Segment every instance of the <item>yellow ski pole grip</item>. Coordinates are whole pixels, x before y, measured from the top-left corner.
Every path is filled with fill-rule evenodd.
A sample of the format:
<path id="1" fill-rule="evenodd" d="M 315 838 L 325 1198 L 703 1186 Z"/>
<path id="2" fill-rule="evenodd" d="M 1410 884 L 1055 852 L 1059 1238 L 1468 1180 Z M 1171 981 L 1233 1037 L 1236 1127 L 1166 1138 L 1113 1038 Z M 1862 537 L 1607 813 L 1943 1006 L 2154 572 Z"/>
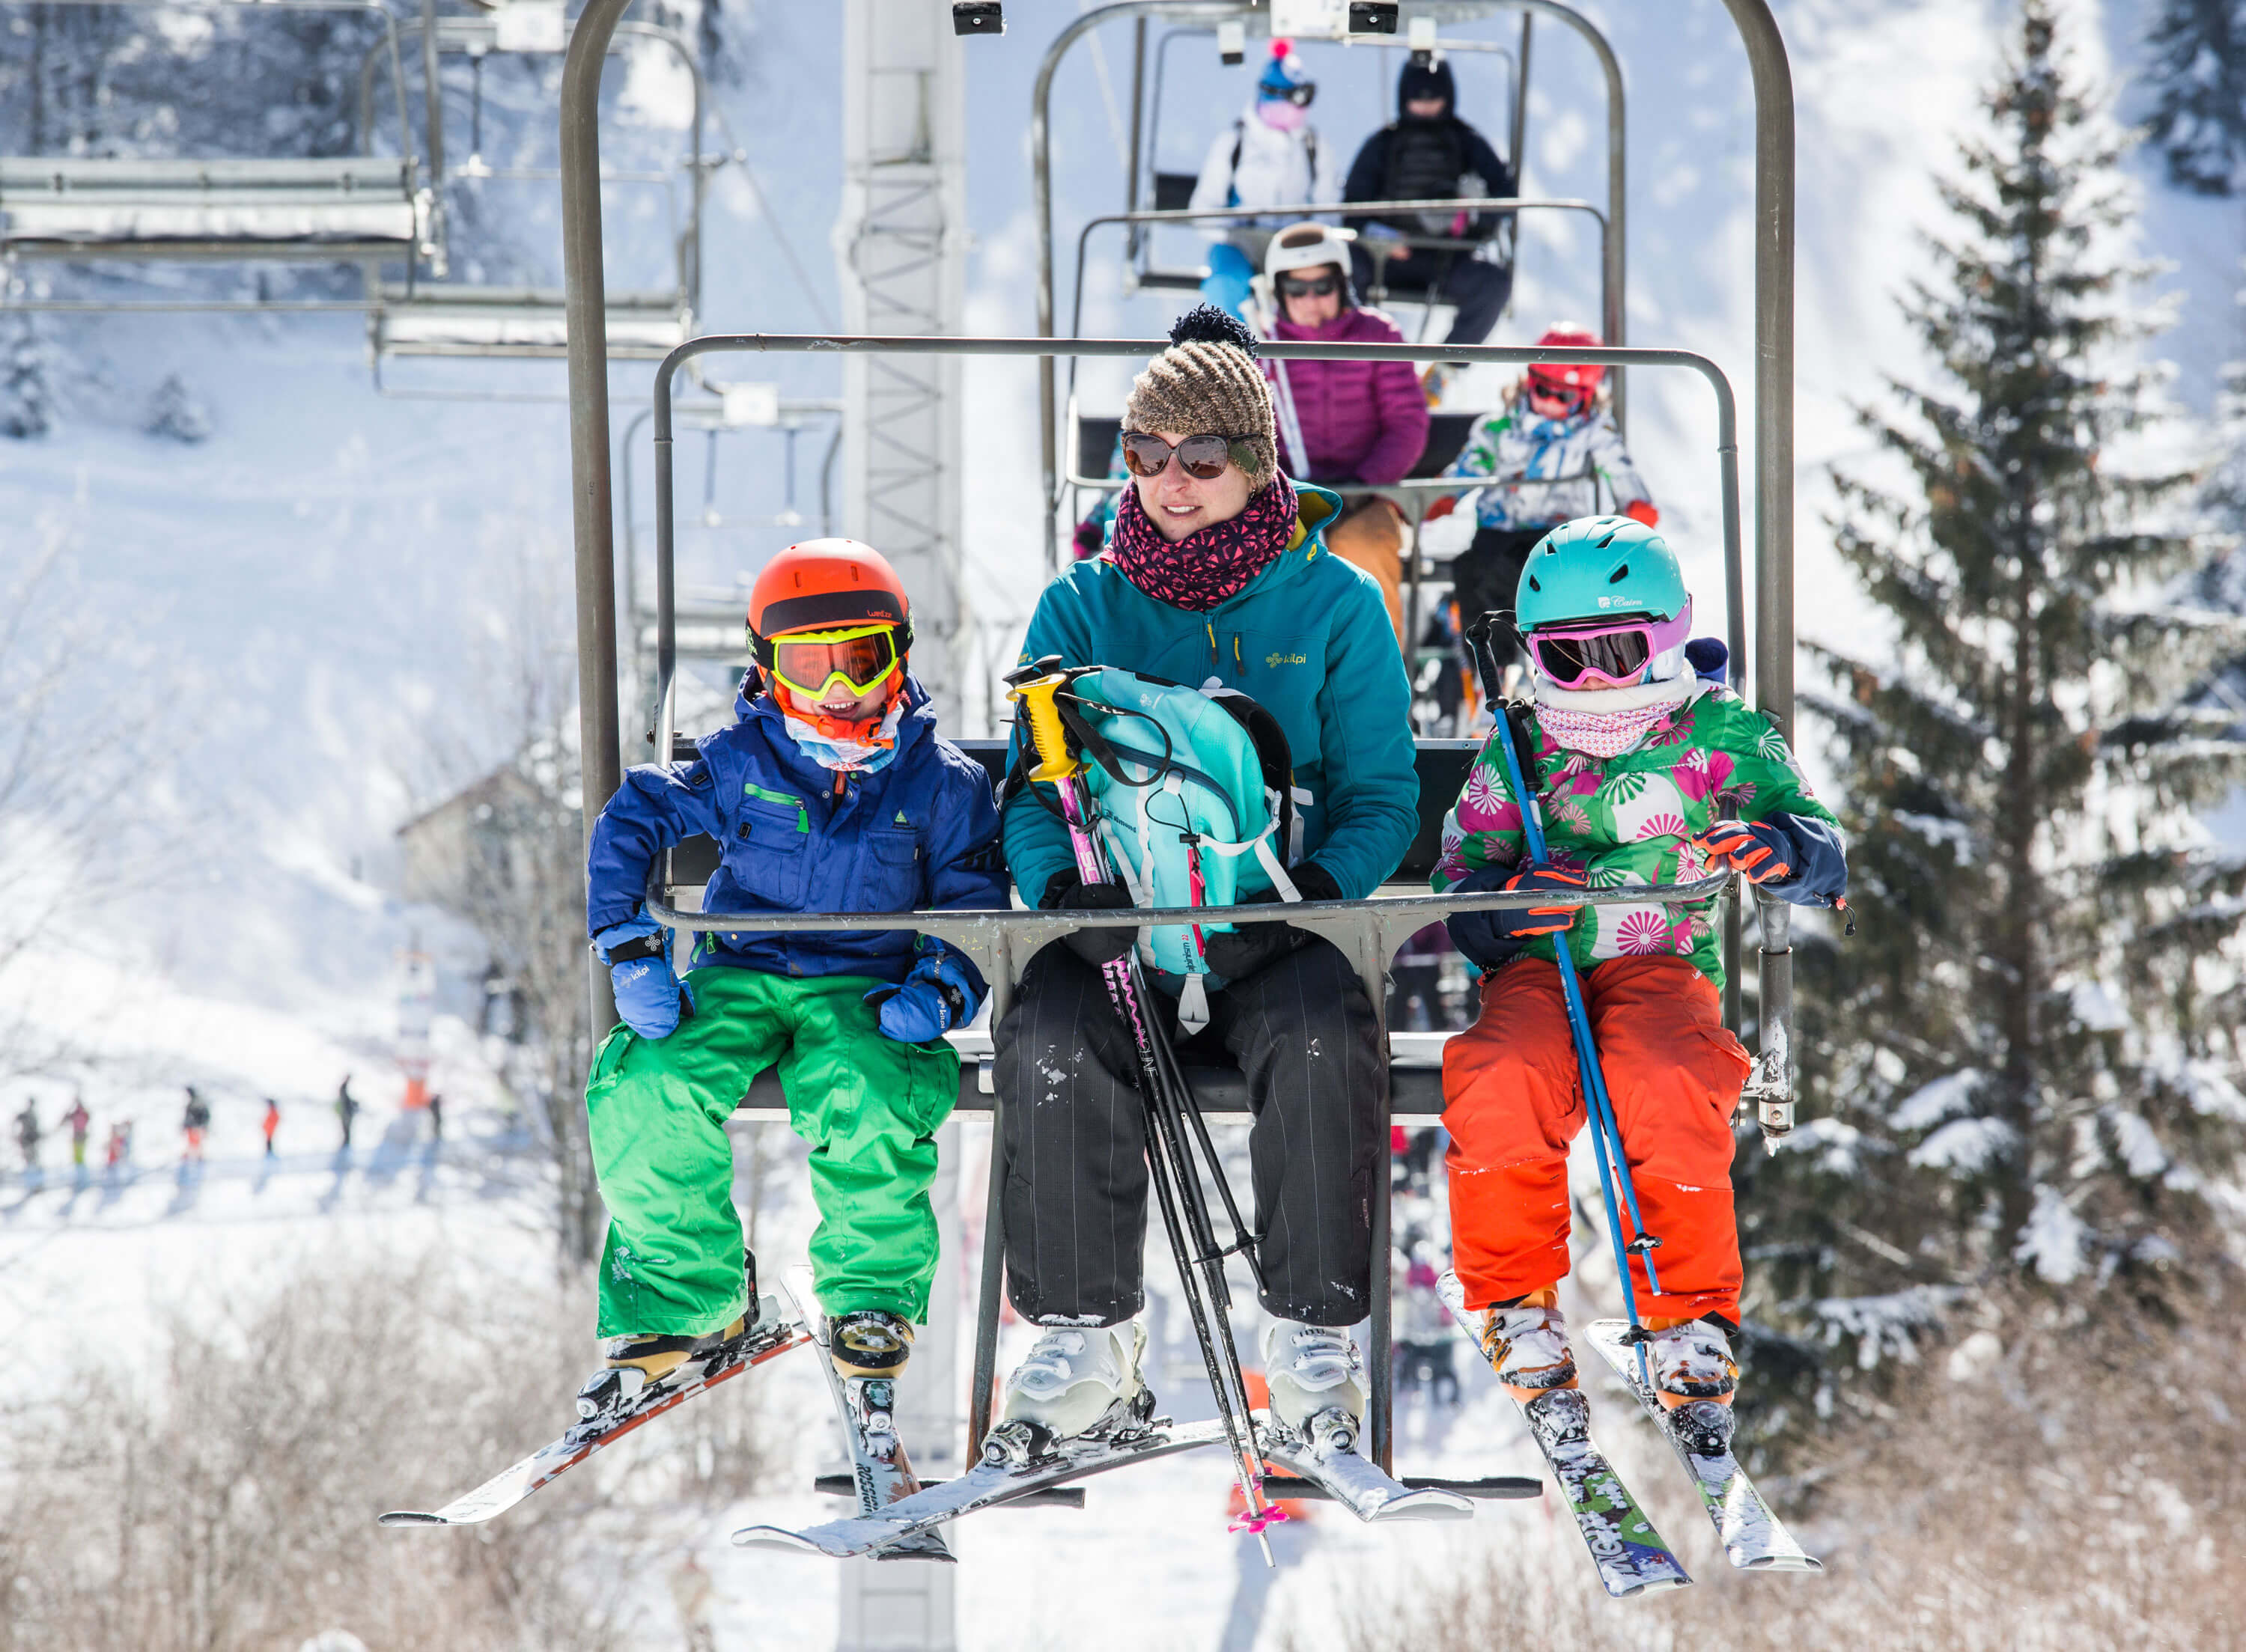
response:
<path id="1" fill-rule="evenodd" d="M 1031 739 L 1040 762 L 1028 778 L 1033 781 L 1053 782 L 1075 777 L 1083 766 L 1068 751 L 1065 729 L 1055 702 L 1055 694 L 1067 683 L 1066 676 L 1056 673 L 1018 686 L 1011 691 L 1028 720 Z"/>

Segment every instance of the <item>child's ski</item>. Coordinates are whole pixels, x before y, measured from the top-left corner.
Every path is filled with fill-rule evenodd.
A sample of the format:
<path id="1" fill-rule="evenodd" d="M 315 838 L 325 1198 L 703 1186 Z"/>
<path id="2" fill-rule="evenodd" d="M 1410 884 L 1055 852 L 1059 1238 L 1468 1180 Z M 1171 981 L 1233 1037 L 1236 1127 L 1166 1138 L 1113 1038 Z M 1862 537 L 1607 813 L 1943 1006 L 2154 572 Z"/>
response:
<path id="1" fill-rule="evenodd" d="M 1261 1411 L 1254 1414 L 1258 1449 L 1265 1462 L 1310 1482 L 1364 1521 L 1455 1520 L 1473 1518 L 1472 1500 L 1453 1492 L 1433 1487 L 1415 1488 L 1399 1482 L 1353 1449 L 1353 1443 L 1346 1428 L 1317 1428 L 1309 1439 Z M 1266 1484 L 1274 1497 L 1285 1498 L 1289 1492 Z M 1312 1424 L 1339 1413 L 1325 1413 Z M 1533 1481 L 1528 1494 L 1536 1495 Z"/>
<path id="2" fill-rule="evenodd" d="M 1708 1400 L 1694 1401 L 1672 1409 L 1664 1406 L 1642 1377 L 1636 1352 L 1624 1343 L 1625 1322 L 1602 1319 L 1589 1327 L 1591 1342 L 1662 1431 L 1690 1473 L 1732 1565 L 1743 1569 L 1819 1571 L 1821 1564 L 1802 1549 L 1772 1512 L 1729 1449 L 1737 1422 L 1729 1406 Z"/>
<path id="3" fill-rule="evenodd" d="M 1614 1599 L 1687 1586 L 1692 1581 L 1591 1438 L 1587 1402 L 1578 1389 L 1555 1389 L 1526 1402 L 1514 1399 L 1583 1538 L 1603 1587 Z M 1446 1268 L 1439 1281 L 1439 1294 L 1453 1317 L 1472 1336 L 1478 1334 L 1456 1275 Z"/>
<path id="4" fill-rule="evenodd" d="M 850 1453 L 860 1519 L 869 1519 L 922 1492 L 894 1421 L 895 1380 L 889 1377 L 844 1377 L 832 1362 L 824 1319 L 817 1314 L 806 1269 L 797 1269 L 787 1288 L 823 1356 L 820 1361 Z M 955 1560 L 941 1536 L 929 1531 L 884 1548 L 879 1559 L 927 1559 L 949 1563 Z"/>
<path id="5" fill-rule="evenodd" d="M 1043 1453 L 1011 1448 L 1021 1444 L 994 1431 L 981 1462 L 963 1476 L 927 1488 L 875 1513 L 861 1508 L 860 1515 L 800 1530 L 768 1526 L 748 1526 L 732 1533 L 736 1545 L 779 1548 L 848 1559 L 875 1553 L 888 1559 L 915 1542 L 942 1544 L 934 1528 L 963 1515 L 1007 1504 L 1036 1492 L 1083 1479 L 1128 1464 L 1227 1441 L 1223 1424 L 1215 1420 L 1180 1426 L 1158 1417 L 1097 1440 L 1070 1442 L 1065 1448 Z"/>
<path id="6" fill-rule="evenodd" d="M 654 1417 L 747 1370 L 813 1339 L 801 1321 L 784 1315 L 775 1297 L 759 1298 L 757 1319 L 740 1339 L 698 1364 L 691 1361 L 670 1379 L 644 1389 L 616 1414 L 578 1424 L 556 1440 L 501 1472 L 481 1485 L 432 1512 L 394 1511 L 379 1515 L 378 1523 L 386 1526 L 466 1525 L 487 1521 L 511 1508 L 595 1452 Z"/>

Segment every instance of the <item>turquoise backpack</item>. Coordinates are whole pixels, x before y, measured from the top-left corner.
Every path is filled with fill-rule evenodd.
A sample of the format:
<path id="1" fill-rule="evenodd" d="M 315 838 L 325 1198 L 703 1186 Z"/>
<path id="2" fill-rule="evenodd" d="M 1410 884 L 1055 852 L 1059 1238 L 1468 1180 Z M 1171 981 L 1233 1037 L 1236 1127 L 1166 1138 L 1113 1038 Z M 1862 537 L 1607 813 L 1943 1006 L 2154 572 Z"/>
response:
<path id="1" fill-rule="evenodd" d="M 1285 902 L 1301 899 L 1285 869 L 1301 846 L 1297 805 L 1309 800 L 1294 787 L 1288 744 L 1275 717 L 1249 697 L 1229 689 L 1195 690 L 1113 667 L 1079 676 L 1070 687 L 1089 760 L 1085 775 L 1110 864 L 1141 908 L 1223 907 L 1275 888 Z M 1199 937 L 1232 925 L 1160 925 L 1141 930 L 1141 962 L 1170 976 L 1182 977 L 1180 1019 L 1194 1030 L 1207 1023 L 1205 977 L 1209 972 Z"/>

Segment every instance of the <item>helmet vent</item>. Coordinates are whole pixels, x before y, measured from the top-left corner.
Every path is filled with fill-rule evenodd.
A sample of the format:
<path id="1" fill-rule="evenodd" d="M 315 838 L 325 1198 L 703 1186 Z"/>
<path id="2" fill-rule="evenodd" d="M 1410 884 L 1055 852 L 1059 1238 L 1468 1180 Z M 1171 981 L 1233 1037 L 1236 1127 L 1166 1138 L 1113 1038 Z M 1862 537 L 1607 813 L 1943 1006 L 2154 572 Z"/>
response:
<path id="1" fill-rule="evenodd" d="M 1540 583 L 1533 574 L 1529 576 L 1528 582 L 1530 589 L 1541 594 L 1542 588 Z"/>
<path id="2" fill-rule="evenodd" d="M 1618 583 L 1628 576 L 1630 570 L 1629 563 L 1625 562 L 1617 567 L 1610 575 L 1607 582 L 1610 584 Z"/>
<path id="3" fill-rule="evenodd" d="M 1610 547 L 1619 530 L 1610 530 L 1598 542 L 1598 548 L 1603 550 Z"/>

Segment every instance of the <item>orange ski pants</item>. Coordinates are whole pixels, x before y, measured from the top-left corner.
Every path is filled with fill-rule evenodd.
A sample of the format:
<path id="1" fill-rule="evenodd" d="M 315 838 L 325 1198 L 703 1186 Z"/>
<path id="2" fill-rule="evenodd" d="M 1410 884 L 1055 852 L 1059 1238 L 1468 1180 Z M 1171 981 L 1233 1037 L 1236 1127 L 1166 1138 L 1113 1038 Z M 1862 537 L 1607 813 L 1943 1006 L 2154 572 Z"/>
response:
<path id="1" fill-rule="evenodd" d="M 1607 959 L 1582 976 L 1589 1021 L 1646 1230 L 1662 1241 L 1653 1258 L 1664 1290 L 1652 1295 L 1640 1256 L 1630 1262 L 1643 1318 L 1679 1321 L 1714 1314 L 1736 1324 L 1742 1275 L 1730 1180 L 1733 1144 L 1730 1121 L 1752 1065 L 1744 1048 L 1723 1025 L 1714 984 L 1683 957 L 1657 956 Z M 1446 1154 L 1455 1265 L 1470 1309 L 1513 1301 L 1555 1284 L 1569 1270 L 1567 1155 L 1587 1116 L 1557 965 L 1548 959 L 1521 958 L 1484 978 L 1479 1019 L 1446 1043 L 1444 1060 L 1445 1125 L 1453 1142 Z M 1636 1233 L 1616 1188 L 1625 1234 Z"/>

